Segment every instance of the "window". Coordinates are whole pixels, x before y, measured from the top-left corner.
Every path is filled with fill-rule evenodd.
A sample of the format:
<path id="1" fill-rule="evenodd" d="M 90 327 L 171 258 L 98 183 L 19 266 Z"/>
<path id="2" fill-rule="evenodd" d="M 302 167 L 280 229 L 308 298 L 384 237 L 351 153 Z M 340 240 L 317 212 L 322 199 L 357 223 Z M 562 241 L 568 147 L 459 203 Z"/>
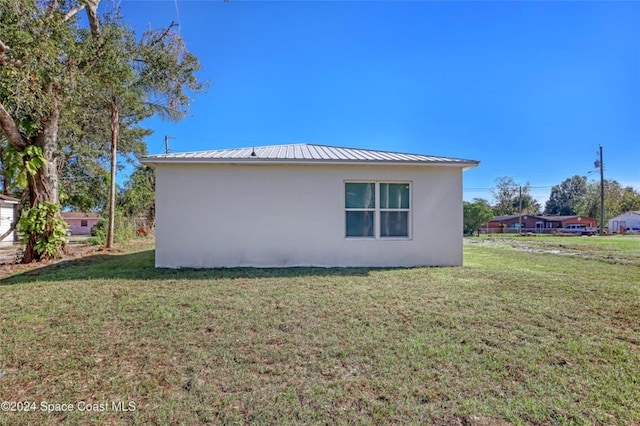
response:
<path id="1" fill-rule="evenodd" d="M 346 237 L 374 237 L 375 197 L 375 183 L 345 183 L 345 190 L 346 228 Z"/>
<path id="2" fill-rule="evenodd" d="M 408 238 L 410 227 L 410 183 L 404 182 L 400 183 L 386 182 L 345 182 L 345 191 L 346 237 L 383 238 Z"/>
<path id="3" fill-rule="evenodd" d="M 88 225 L 88 224 L 87 220 L 81 220 L 81 227 L 87 227 Z"/>

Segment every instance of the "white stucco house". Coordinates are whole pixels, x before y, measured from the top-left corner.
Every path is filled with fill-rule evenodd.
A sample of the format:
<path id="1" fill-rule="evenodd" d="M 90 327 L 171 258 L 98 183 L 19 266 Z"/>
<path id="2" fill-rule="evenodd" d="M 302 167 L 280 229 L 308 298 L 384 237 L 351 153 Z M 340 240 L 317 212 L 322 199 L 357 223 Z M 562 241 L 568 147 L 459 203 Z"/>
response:
<path id="1" fill-rule="evenodd" d="M 635 231 L 640 230 L 640 211 L 629 211 L 612 218 L 608 220 L 608 231 L 611 232 L 619 233 L 622 227 L 626 230 Z"/>
<path id="2" fill-rule="evenodd" d="M 4 235 L 12 226 L 17 219 L 16 216 L 16 211 L 20 200 L 0 193 L 0 236 Z M 0 243 L 12 243 L 18 239 L 15 230 L 1 240 Z"/>
<path id="3" fill-rule="evenodd" d="M 175 268 L 323 266 L 328 267 L 374 266 L 379 267 L 452 266 L 462 265 L 462 171 L 480 164 L 471 160 L 308 144 L 285 145 L 143 156 L 142 162 L 156 169 L 156 267 Z"/>

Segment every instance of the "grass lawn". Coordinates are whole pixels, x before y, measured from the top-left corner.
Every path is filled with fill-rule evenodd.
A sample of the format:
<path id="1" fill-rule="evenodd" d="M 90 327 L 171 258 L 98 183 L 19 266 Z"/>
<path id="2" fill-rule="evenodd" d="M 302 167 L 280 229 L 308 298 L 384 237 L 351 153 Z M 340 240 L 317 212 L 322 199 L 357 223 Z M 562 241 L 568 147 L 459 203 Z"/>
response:
<path id="1" fill-rule="evenodd" d="M 0 424 L 331 424 L 640 424 L 640 237 L 475 238 L 465 245 L 465 267 L 454 268 L 372 269 L 312 269 L 154 270 L 151 248 L 112 255 L 103 254 L 24 271 L 0 280 L 0 394 L 2 401 L 35 402 L 35 412 L 0 412 Z M 72 407 L 74 411 L 45 411 Z"/>

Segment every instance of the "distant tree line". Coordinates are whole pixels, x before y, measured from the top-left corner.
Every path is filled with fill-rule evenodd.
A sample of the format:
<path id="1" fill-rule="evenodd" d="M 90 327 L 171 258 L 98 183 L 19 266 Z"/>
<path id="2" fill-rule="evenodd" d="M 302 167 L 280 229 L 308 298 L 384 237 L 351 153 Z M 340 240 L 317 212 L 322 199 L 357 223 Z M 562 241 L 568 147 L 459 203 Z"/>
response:
<path id="1" fill-rule="evenodd" d="M 575 175 L 552 187 L 550 195 L 543 210 L 539 202 L 530 195 L 530 184 L 518 185 L 512 177 L 500 177 L 496 179 L 495 186 L 490 190 L 493 197 L 493 203 L 481 198 L 476 198 L 470 202 L 464 201 L 464 233 L 470 234 L 478 231 L 482 225 L 495 216 L 513 215 L 519 213 L 533 215 L 578 215 L 600 220 L 600 181 L 588 181 L 586 177 Z M 640 211 L 640 192 L 630 186 L 624 186 L 614 180 L 604 180 L 605 201 L 604 206 L 604 219 L 607 220 L 622 213 L 629 211 Z"/>

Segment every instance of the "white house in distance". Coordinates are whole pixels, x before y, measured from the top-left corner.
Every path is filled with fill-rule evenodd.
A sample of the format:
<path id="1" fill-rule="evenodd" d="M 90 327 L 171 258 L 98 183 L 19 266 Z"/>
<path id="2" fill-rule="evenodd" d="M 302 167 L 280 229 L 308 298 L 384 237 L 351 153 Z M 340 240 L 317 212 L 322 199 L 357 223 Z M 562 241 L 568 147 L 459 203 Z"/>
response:
<path id="1" fill-rule="evenodd" d="M 11 227 L 13 223 L 17 220 L 16 215 L 16 210 L 20 200 L 0 193 L 0 236 L 4 235 Z M 12 243 L 17 240 L 16 232 L 12 232 L 4 238 L 0 240 L 3 243 Z"/>
<path id="2" fill-rule="evenodd" d="M 623 227 L 626 230 L 640 230 L 640 211 L 630 211 L 611 218 L 608 222 L 608 228 L 609 232 L 619 233 Z"/>
<path id="3" fill-rule="evenodd" d="M 462 264 L 462 171 L 477 166 L 479 161 L 309 144 L 285 145 L 144 156 L 141 162 L 156 168 L 156 267 L 176 268 L 321 266 L 326 267 L 374 266 L 378 267 L 455 266 Z"/>

